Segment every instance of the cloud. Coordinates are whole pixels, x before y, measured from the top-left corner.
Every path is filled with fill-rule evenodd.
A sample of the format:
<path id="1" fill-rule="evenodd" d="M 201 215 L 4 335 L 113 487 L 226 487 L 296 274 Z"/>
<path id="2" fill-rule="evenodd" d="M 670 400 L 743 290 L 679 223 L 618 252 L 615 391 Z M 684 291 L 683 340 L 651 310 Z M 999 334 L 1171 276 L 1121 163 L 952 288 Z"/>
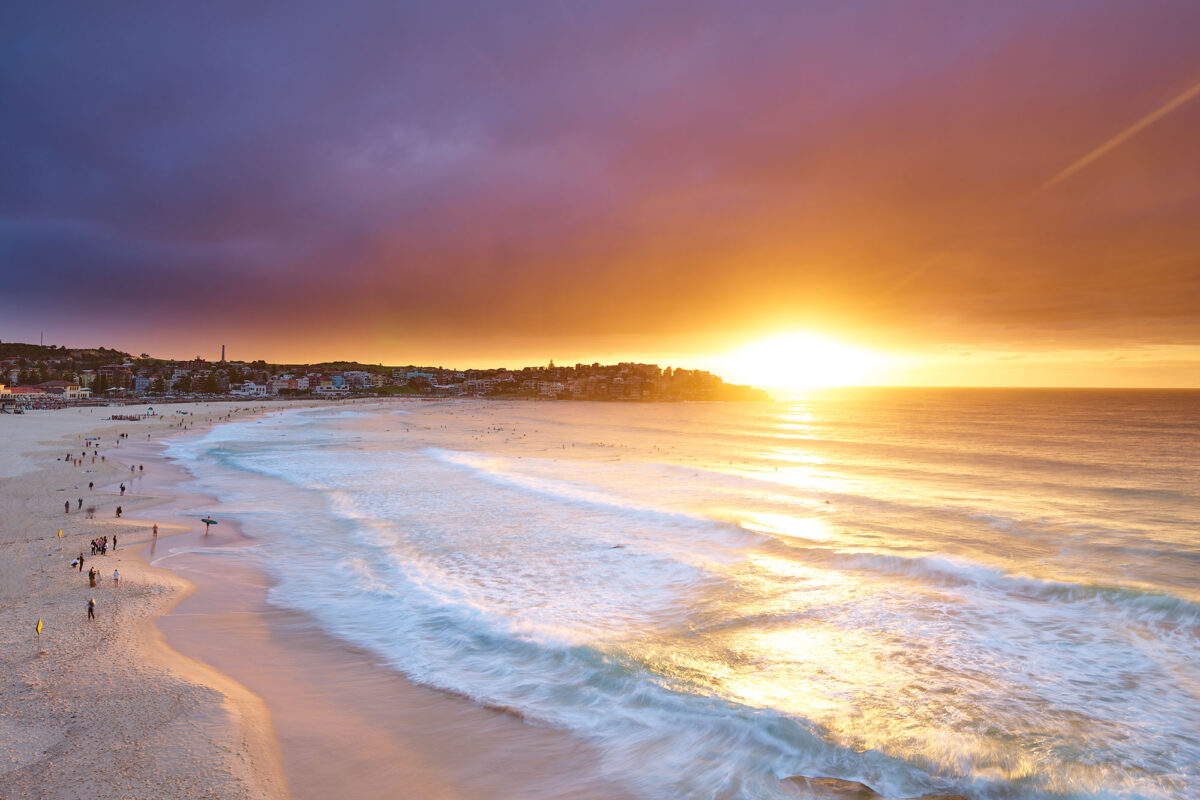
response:
<path id="1" fill-rule="evenodd" d="M 11 109 L 0 124 L 0 251 L 8 290 L 0 296 L 0 320 L 25 322 L 59 307 L 64 286 L 90 300 L 92 334 L 173 320 L 183 328 L 220 327 L 260 342 L 303 319 L 332 320 L 337 332 L 298 329 L 289 340 L 388 341 L 457 336 L 491 347 L 538 340 L 694 342 L 759 328 L 810 327 L 851 330 L 880 342 L 1180 342 L 1200 336 L 1200 274 L 1198 104 L 1177 103 L 1169 120 L 1140 126 L 1046 194 L 1027 191 L 1111 132 L 1113 119 L 1136 119 L 1195 71 L 1194 38 L 1200 11 L 1194 4 L 1055 3 L 813 6 L 779 2 L 747 9 L 728 3 L 433 4 L 353 3 L 296 3 L 281 11 L 228 3 L 159 3 L 137 9 L 16 4 L 1 11 L 0 96 Z"/>

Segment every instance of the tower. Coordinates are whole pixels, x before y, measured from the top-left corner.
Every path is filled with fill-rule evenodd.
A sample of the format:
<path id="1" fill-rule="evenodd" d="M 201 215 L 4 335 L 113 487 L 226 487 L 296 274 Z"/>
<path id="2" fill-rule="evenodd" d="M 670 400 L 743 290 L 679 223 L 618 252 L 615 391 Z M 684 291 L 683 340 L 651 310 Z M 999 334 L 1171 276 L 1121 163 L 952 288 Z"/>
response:
<path id="1" fill-rule="evenodd" d="M 225 346 L 224 343 L 221 347 L 221 363 L 225 363 L 226 360 L 225 355 Z"/>

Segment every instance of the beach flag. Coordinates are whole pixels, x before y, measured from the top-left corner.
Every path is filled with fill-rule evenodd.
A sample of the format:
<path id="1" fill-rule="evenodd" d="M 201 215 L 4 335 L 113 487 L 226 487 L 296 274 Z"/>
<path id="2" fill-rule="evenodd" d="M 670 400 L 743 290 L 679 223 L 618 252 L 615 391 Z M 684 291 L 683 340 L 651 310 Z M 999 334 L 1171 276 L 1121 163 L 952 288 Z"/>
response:
<path id="1" fill-rule="evenodd" d="M 59 529 L 58 532 L 58 538 L 62 539 L 62 529 Z"/>
<path id="2" fill-rule="evenodd" d="M 43 625 L 42 619 L 40 617 L 37 622 L 35 630 L 39 638 L 42 631 Z"/>

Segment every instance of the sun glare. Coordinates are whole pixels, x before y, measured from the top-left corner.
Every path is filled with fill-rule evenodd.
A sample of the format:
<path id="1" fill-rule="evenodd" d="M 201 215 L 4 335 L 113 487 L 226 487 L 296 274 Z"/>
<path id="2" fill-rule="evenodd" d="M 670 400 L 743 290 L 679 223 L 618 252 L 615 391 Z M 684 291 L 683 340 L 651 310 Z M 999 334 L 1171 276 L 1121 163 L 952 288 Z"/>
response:
<path id="1" fill-rule="evenodd" d="M 836 386 L 861 385 L 877 379 L 884 362 L 883 356 L 815 334 L 798 332 L 779 335 L 753 342 L 722 357 L 723 377 L 734 382 L 781 390 L 799 391 L 808 389 Z"/>

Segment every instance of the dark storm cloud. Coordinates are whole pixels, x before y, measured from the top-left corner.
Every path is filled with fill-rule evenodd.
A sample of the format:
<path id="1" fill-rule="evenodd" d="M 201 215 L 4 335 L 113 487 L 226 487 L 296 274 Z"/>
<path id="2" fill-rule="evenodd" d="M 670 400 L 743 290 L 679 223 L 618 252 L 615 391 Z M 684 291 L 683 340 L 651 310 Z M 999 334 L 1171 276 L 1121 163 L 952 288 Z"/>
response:
<path id="1" fill-rule="evenodd" d="M 208 313 L 231 327 L 252 316 L 259 325 L 322 313 L 374 331 L 398 324 L 468 328 L 479 335 L 679 334 L 754 320 L 834 320 L 866 329 L 1018 339 L 1034 335 L 1181 342 L 1198 333 L 1200 178 L 1200 103 L 1187 104 L 1045 191 L 1037 188 L 1199 80 L 1200 7 L 1186 3 L 897 4 L 497 3 L 413 4 L 8 4 L 0 12 L 0 255 L 6 283 L 0 313 L 21 320 L 54 308 L 66 286 L 113 315 Z"/>

